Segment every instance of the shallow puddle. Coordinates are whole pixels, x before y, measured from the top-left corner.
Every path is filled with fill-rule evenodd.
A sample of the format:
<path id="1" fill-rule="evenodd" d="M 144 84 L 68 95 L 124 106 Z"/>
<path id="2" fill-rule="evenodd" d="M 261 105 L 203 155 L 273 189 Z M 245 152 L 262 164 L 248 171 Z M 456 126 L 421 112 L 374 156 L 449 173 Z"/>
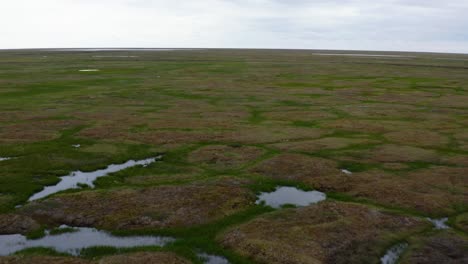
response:
<path id="1" fill-rule="evenodd" d="M 162 156 L 156 157 L 138 161 L 130 160 L 122 164 L 110 164 L 107 168 L 95 171 L 89 172 L 76 171 L 72 172 L 68 175 L 60 177 L 61 181 L 57 184 L 52 186 L 47 186 L 41 191 L 35 194 L 28 199 L 28 201 L 33 201 L 47 196 L 54 193 L 65 190 L 70 189 L 77 189 L 81 185 L 87 185 L 94 188 L 94 182 L 97 178 L 105 176 L 111 173 L 113 173 L 132 167 L 141 165 L 145 167 L 152 163 L 153 163 L 162 158 Z"/>
<path id="2" fill-rule="evenodd" d="M 448 218 L 436 219 L 427 218 L 427 220 L 428 220 L 434 225 L 435 229 L 449 229 L 450 227 L 446 224 L 448 220 Z"/>
<path id="3" fill-rule="evenodd" d="M 352 172 L 348 170 L 344 169 L 340 170 L 345 174 L 348 175 L 352 175 Z"/>
<path id="4" fill-rule="evenodd" d="M 258 197 L 256 204 L 260 204 L 265 203 L 265 204 L 274 208 L 279 208 L 282 206 L 286 205 L 305 206 L 322 201 L 326 199 L 326 194 L 316 191 L 303 191 L 293 187 L 277 187 L 275 191 L 270 193 L 261 193 Z"/>
<path id="5" fill-rule="evenodd" d="M 406 243 L 401 243 L 390 248 L 386 253 L 380 260 L 381 260 L 381 264 L 396 264 L 401 255 L 406 249 L 408 246 L 408 244 Z"/>
<path id="6" fill-rule="evenodd" d="M 227 264 L 231 263 L 225 258 L 220 256 L 205 254 L 207 253 L 202 253 L 198 254 L 198 257 L 202 259 L 202 261 L 206 264 Z"/>
<path id="7" fill-rule="evenodd" d="M 51 248 L 61 253 L 67 253 L 75 256 L 80 255 L 81 250 L 91 247 L 102 246 L 106 246 L 120 248 L 128 248 L 142 246 L 163 246 L 168 243 L 174 241 L 175 239 L 168 237 L 146 236 L 134 236 L 122 237 L 114 236 L 106 232 L 100 231 L 93 228 L 77 228 L 72 232 L 65 233 L 54 235 L 47 235 L 42 238 L 34 240 L 28 240 L 25 236 L 17 234 L 11 235 L 0 235 L 0 256 L 6 256 L 21 250 L 29 248 L 40 247 Z"/>
<path id="8" fill-rule="evenodd" d="M 82 72 L 96 72 L 100 70 L 98 69 L 83 69 L 78 71 Z"/>

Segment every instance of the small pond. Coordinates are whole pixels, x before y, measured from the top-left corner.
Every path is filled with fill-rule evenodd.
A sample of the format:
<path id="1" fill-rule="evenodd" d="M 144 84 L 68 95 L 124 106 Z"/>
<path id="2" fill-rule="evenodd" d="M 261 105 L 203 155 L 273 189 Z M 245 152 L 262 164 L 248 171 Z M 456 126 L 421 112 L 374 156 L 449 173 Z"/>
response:
<path id="1" fill-rule="evenodd" d="M 294 187 L 277 187 L 274 192 L 266 193 L 261 193 L 258 197 L 256 203 L 259 204 L 265 203 L 265 204 L 274 208 L 279 208 L 285 205 L 305 206 L 322 201 L 326 199 L 326 194 L 318 191 L 306 191 L 300 190 Z"/>

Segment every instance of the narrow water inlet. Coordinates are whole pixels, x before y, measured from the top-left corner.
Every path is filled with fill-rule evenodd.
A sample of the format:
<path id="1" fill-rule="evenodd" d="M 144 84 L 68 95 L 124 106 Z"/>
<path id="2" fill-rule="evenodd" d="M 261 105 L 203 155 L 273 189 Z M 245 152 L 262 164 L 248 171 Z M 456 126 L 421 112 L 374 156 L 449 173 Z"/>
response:
<path id="1" fill-rule="evenodd" d="M 124 237 L 114 236 L 108 233 L 92 228 L 75 228 L 74 232 L 65 233 L 54 235 L 47 235 L 43 238 L 32 240 L 27 239 L 25 236 L 19 234 L 9 235 L 0 235 L 0 256 L 6 256 L 25 249 L 38 247 L 51 248 L 60 253 L 67 253 L 76 256 L 80 255 L 81 251 L 86 248 L 101 246 L 106 246 L 120 248 L 128 248 L 142 246 L 163 246 L 168 243 L 175 241 L 175 239 L 170 237 L 148 236 L 132 236 Z"/>
<path id="2" fill-rule="evenodd" d="M 293 187 L 277 187 L 274 192 L 266 193 L 264 192 L 259 195 L 256 204 L 260 204 L 265 203 L 265 204 L 274 208 L 279 208 L 284 205 L 288 205 L 289 204 L 297 206 L 305 206 L 322 201 L 326 199 L 326 194 L 318 191 L 303 191 Z"/>
<path id="3" fill-rule="evenodd" d="M 0 161 L 4 161 L 12 159 L 11 157 L 0 157 Z"/>
<path id="4" fill-rule="evenodd" d="M 205 253 L 200 253 L 196 255 L 200 258 L 201 258 L 204 263 L 205 264 L 230 264 L 230 262 L 225 258 L 221 256 L 207 254 Z"/>
<path id="5" fill-rule="evenodd" d="M 79 70 L 79 72 L 96 72 L 101 70 L 98 69 L 81 69 L 83 70 Z"/>
<path id="6" fill-rule="evenodd" d="M 407 249 L 408 245 L 407 243 L 400 243 L 390 248 L 386 253 L 380 260 L 381 260 L 381 264 L 396 264 L 399 259 L 401 255 Z"/>
<path id="7" fill-rule="evenodd" d="M 43 198 L 54 193 L 70 189 L 76 189 L 80 188 L 80 185 L 87 185 L 93 188 L 94 186 L 94 182 L 97 178 L 105 176 L 111 173 L 113 173 L 132 167 L 141 165 L 145 167 L 152 163 L 153 163 L 162 158 L 162 156 L 155 157 L 137 161 L 133 160 L 130 160 L 122 164 L 110 164 L 107 168 L 95 171 L 89 172 L 76 171 L 72 172 L 68 175 L 60 177 L 60 182 L 55 185 L 51 186 L 47 186 L 41 191 L 31 196 L 27 201 L 32 201 Z"/>

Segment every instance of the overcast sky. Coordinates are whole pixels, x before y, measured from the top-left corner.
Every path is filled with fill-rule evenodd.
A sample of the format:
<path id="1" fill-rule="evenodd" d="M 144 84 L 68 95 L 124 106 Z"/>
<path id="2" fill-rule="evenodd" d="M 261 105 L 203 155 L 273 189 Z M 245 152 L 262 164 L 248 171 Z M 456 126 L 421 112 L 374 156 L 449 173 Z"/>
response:
<path id="1" fill-rule="evenodd" d="M 283 0 L 89 0 L 0 0 L 0 48 L 47 48 L 70 47 L 174 47 L 187 48 L 192 47 L 209 48 L 281 48 L 324 49 L 391 50 L 456 52 L 468 53 L 468 0 Z"/>

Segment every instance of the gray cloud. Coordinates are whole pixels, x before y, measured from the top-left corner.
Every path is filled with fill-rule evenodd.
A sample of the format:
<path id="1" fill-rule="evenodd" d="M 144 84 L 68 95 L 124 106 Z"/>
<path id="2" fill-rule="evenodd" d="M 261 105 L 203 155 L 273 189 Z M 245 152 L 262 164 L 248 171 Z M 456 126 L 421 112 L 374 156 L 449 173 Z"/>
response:
<path id="1" fill-rule="evenodd" d="M 348 49 L 439 51 L 446 52 L 468 52 L 468 16 L 468 1 L 464 0 L 438 1 L 434 0 L 383 0 L 379 1 L 363 0 L 287 0 L 214 0 L 192 1 L 142 0 L 16 0 L 3 2 L 0 12 L 0 33 L 2 37 L 0 48 L 67 47 L 206 47 Z"/>

